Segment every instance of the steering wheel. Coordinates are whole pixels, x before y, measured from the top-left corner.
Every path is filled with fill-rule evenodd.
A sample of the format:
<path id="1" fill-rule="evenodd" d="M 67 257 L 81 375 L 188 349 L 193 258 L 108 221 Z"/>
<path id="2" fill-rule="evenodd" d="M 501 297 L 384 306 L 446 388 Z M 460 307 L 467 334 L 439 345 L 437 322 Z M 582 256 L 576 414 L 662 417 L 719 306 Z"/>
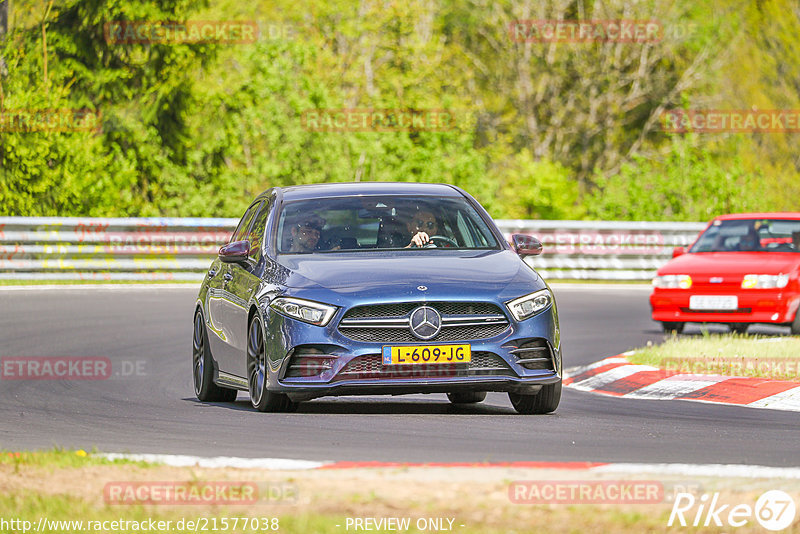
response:
<path id="1" fill-rule="evenodd" d="M 424 248 L 434 248 L 440 246 L 444 248 L 458 248 L 458 244 L 455 240 L 445 236 L 438 235 L 434 235 L 429 237 L 430 241 L 426 244 Z"/>

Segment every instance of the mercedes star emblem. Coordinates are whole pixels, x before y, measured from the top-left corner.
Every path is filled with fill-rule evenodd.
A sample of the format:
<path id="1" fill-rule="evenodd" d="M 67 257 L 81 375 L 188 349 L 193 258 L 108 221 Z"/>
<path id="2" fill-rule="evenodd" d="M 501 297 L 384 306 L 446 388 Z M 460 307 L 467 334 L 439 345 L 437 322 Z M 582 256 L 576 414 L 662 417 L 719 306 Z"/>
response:
<path id="1" fill-rule="evenodd" d="M 433 338 L 438 334 L 441 329 L 442 323 L 441 317 L 437 310 L 427 306 L 420 306 L 413 311 L 409 318 L 409 326 L 413 335 L 422 340 L 428 340 Z"/>

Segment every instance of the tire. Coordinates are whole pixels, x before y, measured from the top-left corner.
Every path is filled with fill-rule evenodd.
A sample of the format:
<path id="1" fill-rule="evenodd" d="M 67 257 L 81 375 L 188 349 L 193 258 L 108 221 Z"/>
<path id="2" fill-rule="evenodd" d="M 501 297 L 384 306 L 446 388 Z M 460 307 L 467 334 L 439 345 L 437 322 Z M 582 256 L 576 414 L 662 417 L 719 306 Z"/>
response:
<path id="1" fill-rule="evenodd" d="M 251 321 L 248 327 L 247 358 L 248 386 L 252 406 L 260 412 L 287 412 L 292 411 L 296 408 L 296 404 L 292 403 L 287 395 L 271 392 L 267 388 L 267 379 L 266 350 L 261 318 L 256 314 Z"/>
<path id="2" fill-rule="evenodd" d="M 451 403 L 456 404 L 472 404 L 482 402 L 487 397 L 487 392 L 481 392 L 461 392 L 447 393 L 447 396 Z"/>
<path id="3" fill-rule="evenodd" d="M 675 332 L 676 334 L 680 334 L 684 331 L 685 324 L 684 322 L 661 322 L 664 333 L 670 333 Z"/>
<path id="4" fill-rule="evenodd" d="M 798 308 L 795 318 L 792 324 L 791 325 L 791 334 L 796 336 L 800 336 L 800 308 Z"/>
<path id="5" fill-rule="evenodd" d="M 735 333 L 742 334 L 746 334 L 747 330 L 750 325 L 749 323 L 729 323 L 728 326 L 730 331 Z"/>
<path id="6" fill-rule="evenodd" d="M 560 402 L 562 387 L 562 383 L 560 382 L 543 386 L 537 394 L 533 395 L 523 395 L 510 392 L 508 394 L 510 400 L 515 410 L 520 414 L 526 415 L 537 414 L 545 414 L 550 413 L 556 410 Z"/>
<path id="7" fill-rule="evenodd" d="M 193 379 L 195 394 L 200 401 L 207 402 L 233 402 L 237 396 L 237 390 L 217 386 L 213 381 L 213 362 L 208 345 L 208 340 L 202 313 L 198 308 L 194 318 L 193 343 Z"/>

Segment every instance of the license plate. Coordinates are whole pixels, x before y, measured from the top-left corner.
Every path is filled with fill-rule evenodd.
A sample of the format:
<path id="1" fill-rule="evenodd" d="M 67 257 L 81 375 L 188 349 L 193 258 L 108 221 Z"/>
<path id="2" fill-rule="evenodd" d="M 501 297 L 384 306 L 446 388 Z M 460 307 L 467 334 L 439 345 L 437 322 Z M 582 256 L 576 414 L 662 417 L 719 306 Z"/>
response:
<path id="1" fill-rule="evenodd" d="M 738 309 L 738 296 L 732 296 L 700 295 L 690 296 L 690 309 L 697 310 L 733 310 Z"/>
<path id="2" fill-rule="evenodd" d="M 382 361 L 384 365 L 429 364 L 438 364 L 466 363 L 471 361 L 471 345 L 467 344 L 460 344 L 456 345 L 428 345 L 406 346 L 382 346 Z"/>

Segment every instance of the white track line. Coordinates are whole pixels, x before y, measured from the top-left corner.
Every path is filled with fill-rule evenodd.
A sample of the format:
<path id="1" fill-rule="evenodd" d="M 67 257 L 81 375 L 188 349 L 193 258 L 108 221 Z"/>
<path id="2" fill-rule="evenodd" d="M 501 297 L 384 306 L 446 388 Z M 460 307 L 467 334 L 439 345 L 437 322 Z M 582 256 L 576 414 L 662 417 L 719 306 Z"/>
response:
<path id="1" fill-rule="evenodd" d="M 619 363 L 629 363 L 627 359 L 623 357 L 611 357 L 604 359 L 585 366 L 575 367 L 565 370 L 565 378 L 576 376 L 590 370 L 610 364 Z"/>
<path id="2" fill-rule="evenodd" d="M 589 468 L 586 471 L 600 473 L 627 474 L 653 474 L 687 476 L 700 476 L 728 478 L 800 479 L 800 467 L 775 467 L 752 465 L 724 464 L 689 464 L 669 463 L 657 464 L 641 463 L 613 463 Z M 98 455 L 112 460 L 119 459 L 157 463 L 177 467 L 195 466 L 213 468 L 251 468 L 277 470 L 303 470 L 319 468 L 332 463 L 305 460 L 270 458 L 205 457 L 182 455 L 152 454 L 125 454 L 108 453 Z M 436 465 L 437 470 L 446 466 Z"/>
<path id="3" fill-rule="evenodd" d="M 730 376 L 711 375 L 707 376 L 693 375 L 677 375 L 660 380 L 624 395 L 625 398 L 652 399 L 673 399 L 721 382 L 730 379 Z"/>
<path id="4" fill-rule="evenodd" d="M 800 411 L 800 387 L 796 387 L 747 404 L 746 406 L 755 407 L 775 409 L 796 411 Z"/>
<path id="5" fill-rule="evenodd" d="M 752 465 L 722 464 L 646 464 L 624 463 L 615 463 L 592 468 L 591 471 L 595 472 L 625 474 L 650 474 L 692 476 L 702 476 L 726 478 L 763 478 L 800 479 L 800 467 L 775 467 Z"/>
<path id="6" fill-rule="evenodd" d="M 302 470 L 319 468 L 331 462 L 273 458 L 210 457 L 204 457 L 184 455 L 150 454 L 128 454 L 108 453 L 99 455 L 110 460 L 124 459 L 125 460 L 164 464 L 170 466 L 179 467 L 196 466 L 208 468 L 234 468 L 280 470 Z"/>
<path id="7" fill-rule="evenodd" d="M 570 388 L 585 391 L 590 391 L 601 388 L 606 385 L 626 377 L 645 371 L 657 371 L 659 368 L 645 365 L 634 365 L 632 364 L 614 368 L 578 382 L 574 382 L 569 385 Z"/>

